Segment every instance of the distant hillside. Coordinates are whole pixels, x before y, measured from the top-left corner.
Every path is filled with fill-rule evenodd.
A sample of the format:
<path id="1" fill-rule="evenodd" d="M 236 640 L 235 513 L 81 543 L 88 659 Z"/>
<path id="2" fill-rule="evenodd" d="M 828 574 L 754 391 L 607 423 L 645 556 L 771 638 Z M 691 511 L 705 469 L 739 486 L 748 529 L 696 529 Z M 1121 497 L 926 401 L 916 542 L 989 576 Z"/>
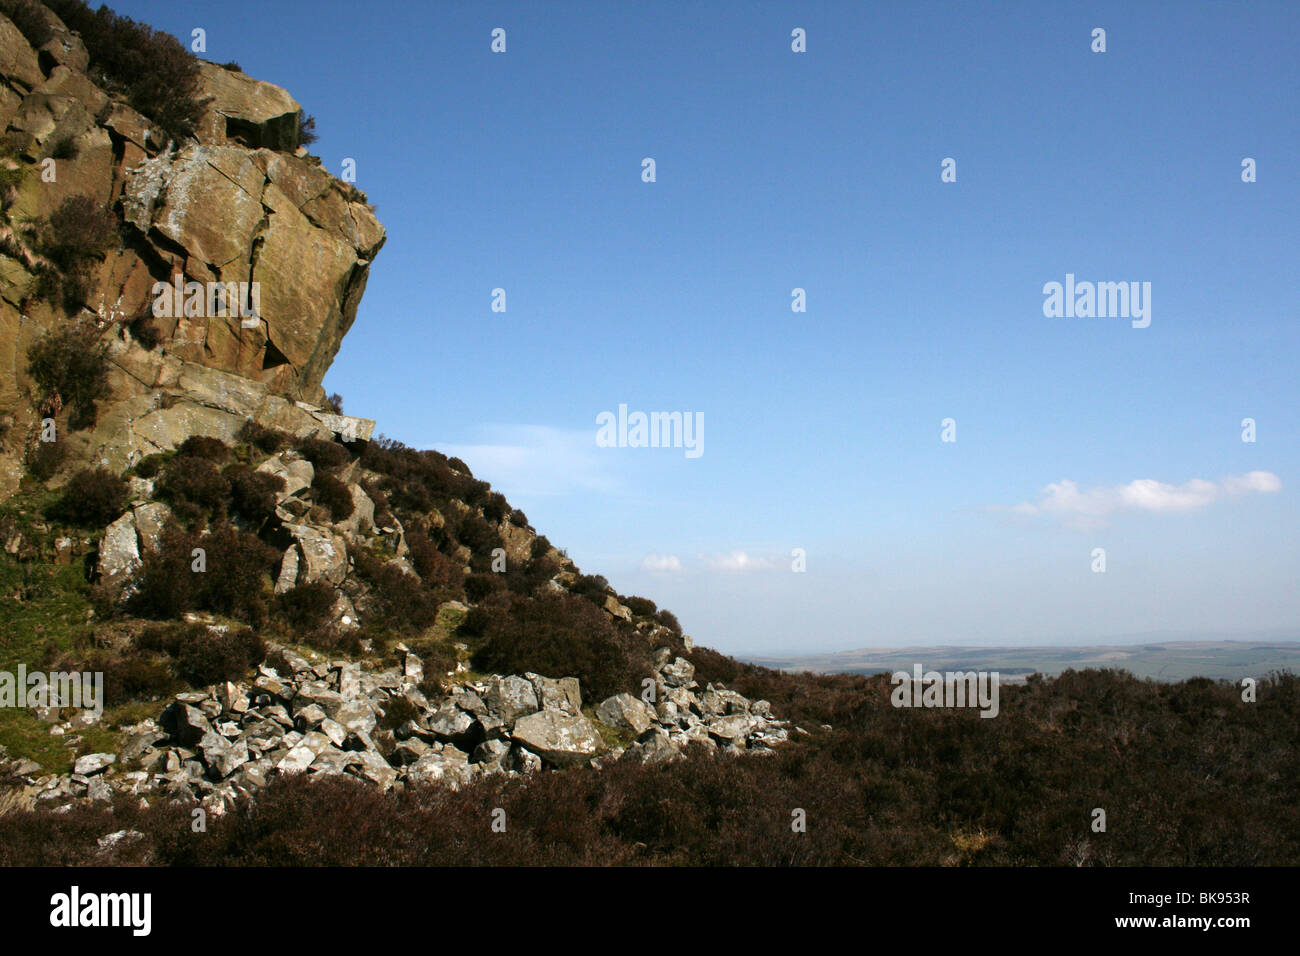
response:
<path id="1" fill-rule="evenodd" d="M 973 647 L 940 646 L 887 649 L 861 649 L 817 656 L 755 659 L 756 664 L 792 672 L 871 674 L 911 669 L 918 662 L 928 670 L 998 671 L 1004 680 L 1020 679 L 1034 672 L 1053 677 L 1069 669 L 1098 668 L 1118 668 L 1139 677 L 1171 682 L 1197 677 L 1220 679 L 1259 678 L 1275 671 L 1300 672 L 1300 642 L 1179 641 L 1136 645 L 1089 645 L 1045 647 Z"/>

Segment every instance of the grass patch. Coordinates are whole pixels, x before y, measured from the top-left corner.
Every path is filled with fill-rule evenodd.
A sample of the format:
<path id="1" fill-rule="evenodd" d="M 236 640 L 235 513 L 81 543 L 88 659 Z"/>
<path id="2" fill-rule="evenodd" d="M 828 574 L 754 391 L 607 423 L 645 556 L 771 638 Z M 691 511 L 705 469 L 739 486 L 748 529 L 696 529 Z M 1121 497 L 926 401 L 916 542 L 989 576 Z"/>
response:
<path id="1" fill-rule="evenodd" d="M 11 523 L 18 530 L 28 536 L 44 533 L 34 530 L 38 524 L 48 524 L 44 517 L 48 509 L 54 505 L 61 497 L 61 492 L 47 489 L 40 483 L 30 485 L 21 492 L 0 503 L 0 526 L 7 526 Z"/>
<path id="2" fill-rule="evenodd" d="M 123 728 L 149 718 L 158 719 L 164 706 L 162 701 L 134 701 L 104 710 L 99 723 L 87 728 L 75 728 L 64 735 L 50 735 L 50 729 L 57 723 L 39 720 L 30 710 L 22 708 L 0 708 L 0 742 L 11 757 L 31 759 L 40 764 L 44 773 L 67 773 L 72 771 L 77 756 L 93 753 L 120 753 L 125 743 Z M 74 749 L 67 744 L 71 738 L 80 738 Z M 119 771 L 134 769 L 123 765 L 115 765 Z"/>
<path id="3" fill-rule="evenodd" d="M 51 649 L 60 652 L 71 652 L 85 643 L 89 636 L 87 613 L 91 608 L 89 589 L 81 566 L 77 563 L 62 566 L 40 561 L 20 562 L 4 553 L 0 558 L 0 604 L 4 626 L 0 628 L 0 667 L 11 671 L 21 662 L 30 670 L 39 667 Z"/>
<path id="4" fill-rule="evenodd" d="M 445 605 L 439 609 L 434 627 L 442 632 L 440 636 L 450 639 L 463 622 L 467 614 L 467 611 Z"/>
<path id="5" fill-rule="evenodd" d="M 45 773 L 63 773 L 72 771 L 74 757 L 63 736 L 52 736 L 49 732 L 52 724 L 40 720 L 29 710 L 18 708 L 0 708 L 0 745 L 4 746 L 11 757 L 31 759 L 39 763 Z"/>

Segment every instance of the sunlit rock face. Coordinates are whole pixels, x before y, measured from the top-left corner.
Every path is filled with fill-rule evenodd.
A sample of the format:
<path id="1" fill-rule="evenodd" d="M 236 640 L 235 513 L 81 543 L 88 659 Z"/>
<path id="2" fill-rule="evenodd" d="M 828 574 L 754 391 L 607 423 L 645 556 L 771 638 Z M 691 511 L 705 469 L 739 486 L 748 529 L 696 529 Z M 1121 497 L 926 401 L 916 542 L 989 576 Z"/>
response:
<path id="1" fill-rule="evenodd" d="M 119 222 L 120 241 L 92 263 L 86 292 L 72 308 L 36 294 L 41 249 L 35 238 L 0 249 L 0 406 L 7 416 L 0 452 L 0 498 L 16 490 L 26 452 L 53 400 L 27 374 L 27 350 L 50 330 L 79 322 L 94 328 L 109 354 L 109 386 L 94 427 L 64 432 L 69 463 L 94 461 L 121 468 L 149 452 L 169 449 L 193 433 L 230 439 L 250 417 L 295 434 L 369 432 L 374 423 L 324 421 L 322 380 L 354 320 L 372 262 L 386 235 L 362 193 L 332 176 L 297 144 L 300 106 L 285 90 L 211 63 L 200 62 L 199 97 L 204 106 L 194 137 L 175 143 L 148 118 L 97 85 L 82 40 L 47 10 L 51 39 L 36 50 L 15 25 L 0 15 L 0 110 L 11 167 L 22 173 L 6 202 L 0 234 L 22 238 L 22 223 L 46 221 L 70 196 L 86 196 L 108 207 Z M 145 346 L 130 324 L 145 316 L 157 341 Z"/>

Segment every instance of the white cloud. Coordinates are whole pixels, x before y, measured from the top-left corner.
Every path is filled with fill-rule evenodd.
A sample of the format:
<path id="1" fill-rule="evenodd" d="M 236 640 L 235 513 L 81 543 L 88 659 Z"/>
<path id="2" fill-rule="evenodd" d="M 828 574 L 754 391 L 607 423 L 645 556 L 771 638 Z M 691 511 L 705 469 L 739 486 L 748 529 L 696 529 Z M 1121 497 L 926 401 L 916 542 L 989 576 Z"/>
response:
<path id="1" fill-rule="evenodd" d="M 1267 493 L 1281 491 L 1282 484 L 1279 477 L 1272 473 L 1263 471 L 1252 471 L 1243 476 L 1225 478 L 1223 482 L 1227 494 L 1239 494 L 1253 491 Z"/>
<path id="2" fill-rule="evenodd" d="M 1268 493 L 1280 491 L 1282 484 L 1277 475 L 1263 471 L 1253 471 L 1241 476 L 1229 476 L 1218 482 L 1194 478 L 1179 486 L 1151 479 L 1139 479 L 1120 486 L 1104 486 L 1081 490 L 1076 482 L 1066 479 L 1047 485 L 1036 503 L 1023 502 L 1009 508 L 1012 512 L 1024 515 L 1059 515 L 1093 528 L 1105 523 L 1101 519 L 1121 511 L 1142 511 L 1162 513 L 1199 512 L 1222 498 L 1251 493 Z"/>
<path id="3" fill-rule="evenodd" d="M 535 425 L 490 426 L 482 430 L 486 441 L 470 444 L 432 442 L 427 445 L 466 462 L 476 477 L 486 480 L 509 496 L 547 496 L 581 492 L 613 493 L 619 486 L 609 456 L 602 456 L 590 430 L 567 430 Z"/>
<path id="4" fill-rule="evenodd" d="M 641 569 L 653 573 L 680 573 L 683 569 L 680 559 L 675 555 L 667 555 L 649 554 L 641 561 Z"/>
<path id="5" fill-rule="evenodd" d="M 710 570 L 720 571 L 741 572 L 764 570 L 769 570 L 774 566 L 774 562 L 769 558 L 751 556 L 742 550 L 734 550 L 726 554 L 698 555 L 699 559 Z"/>

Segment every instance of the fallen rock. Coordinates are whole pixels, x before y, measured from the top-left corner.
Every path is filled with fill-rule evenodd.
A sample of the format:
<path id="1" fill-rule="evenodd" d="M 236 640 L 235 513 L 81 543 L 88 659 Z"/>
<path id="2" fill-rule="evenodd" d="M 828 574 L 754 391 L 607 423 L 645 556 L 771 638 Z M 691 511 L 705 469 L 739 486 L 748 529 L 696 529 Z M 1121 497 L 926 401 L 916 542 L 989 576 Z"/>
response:
<path id="1" fill-rule="evenodd" d="M 566 766 L 584 763 L 600 751 L 603 743 L 597 731 L 585 717 L 568 715 L 556 710 L 546 710 L 520 717 L 516 722 L 512 732 L 512 740 L 557 766 Z"/>
<path id="2" fill-rule="evenodd" d="M 439 751 L 426 753 L 407 768 L 406 776 L 408 781 L 420 783 L 445 783 L 456 788 L 471 781 L 473 775 L 468 755 L 454 747 L 448 746 Z"/>
<path id="3" fill-rule="evenodd" d="M 689 687 L 694 681 L 695 667 L 684 658 L 677 657 L 672 663 L 664 666 L 660 671 L 664 681 L 669 687 Z"/>
<path id="4" fill-rule="evenodd" d="M 641 700 L 628 693 L 621 693 L 605 700 L 596 708 L 596 715 L 599 720 L 616 728 L 630 731 L 635 734 L 640 735 L 650 728 L 657 715 Z"/>
<path id="5" fill-rule="evenodd" d="M 680 748 L 670 740 L 666 734 L 650 731 L 626 749 L 624 757 L 640 763 L 657 763 L 666 762 L 680 758 L 682 754 Z"/>
<path id="6" fill-rule="evenodd" d="M 458 743 L 467 742 L 473 734 L 476 723 L 475 717 L 464 710 L 451 700 L 446 700 L 429 718 L 427 724 L 430 731 L 442 739 Z"/>
<path id="7" fill-rule="evenodd" d="M 282 594 L 292 589 L 296 586 L 299 572 L 300 562 L 298 546 L 294 544 L 287 547 L 282 557 L 274 589 L 275 594 Z"/>
<path id="8" fill-rule="evenodd" d="M 232 743 L 223 736 L 215 733 L 208 733 L 201 739 L 198 748 L 206 765 L 215 772 L 218 779 L 225 779 L 250 759 L 246 740 L 239 740 Z"/>
<path id="9" fill-rule="evenodd" d="M 755 725 L 753 719 L 747 715 L 735 715 L 715 719 L 707 724 L 708 733 L 715 738 L 725 743 L 742 742 Z"/>
<path id="10" fill-rule="evenodd" d="M 74 765 L 74 774 L 89 776 L 103 772 L 109 766 L 117 761 L 116 755 L 108 753 L 92 753 L 77 758 Z"/>
<path id="11" fill-rule="evenodd" d="M 491 712 L 502 718 L 508 727 L 512 727 L 518 718 L 538 711 L 540 706 L 532 683 L 524 678 L 516 676 L 496 677 L 491 680 L 483 696 L 483 700 Z"/>
<path id="12" fill-rule="evenodd" d="M 341 584 L 348 571 L 346 544 L 339 535 L 302 524 L 290 524 L 285 527 L 297 540 L 302 557 L 298 578 L 300 584 L 307 584 L 319 581 L 325 581 L 336 586 Z"/>
<path id="13" fill-rule="evenodd" d="M 107 527 L 99 546 L 98 572 L 104 584 L 119 588 L 142 564 L 139 549 L 135 515 L 134 511 L 128 511 Z"/>
<path id="14" fill-rule="evenodd" d="M 349 772 L 354 773 L 376 784 L 384 791 L 390 790 L 397 779 L 398 775 L 396 770 L 390 766 L 378 752 L 371 750 L 357 752 L 358 763 L 349 768 Z"/>
<path id="15" fill-rule="evenodd" d="M 524 675 L 532 684 L 541 709 L 555 709 L 571 715 L 581 714 L 581 700 L 580 685 L 577 678 L 571 677 L 552 679 L 531 672 Z"/>
<path id="16" fill-rule="evenodd" d="M 190 705 L 177 701 L 170 705 L 160 717 L 160 724 L 177 743 L 183 747 L 195 746 L 206 734 L 212 733 L 213 729 L 208 719 L 201 711 Z"/>

